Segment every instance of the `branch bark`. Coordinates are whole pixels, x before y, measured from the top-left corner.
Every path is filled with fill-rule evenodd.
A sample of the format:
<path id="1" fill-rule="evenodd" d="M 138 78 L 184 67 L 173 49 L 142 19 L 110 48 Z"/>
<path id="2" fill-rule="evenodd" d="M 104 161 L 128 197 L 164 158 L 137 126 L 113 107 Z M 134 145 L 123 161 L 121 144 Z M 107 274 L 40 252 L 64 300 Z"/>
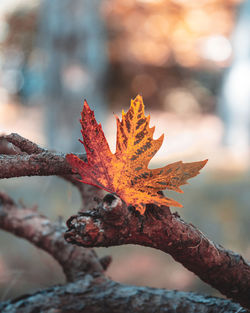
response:
<path id="1" fill-rule="evenodd" d="M 73 312 L 114 313 L 137 312 L 174 312 L 179 311 L 183 313 L 202 312 L 206 313 L 217 312 L 248 312 L 239 305 L 228 300 L 211 297 L 205 297 L 198 294 L 143 287 L 130 286 L 117 283 L 104 276 L 104 270 L 110 262 L 110 257 L 105 257 L 99 260 L 93 250 L 75 246 L 69 245 L 64 241 L 63 236 L 65 226 L 61 223 L 53 224 L 44 216 L 38 213 L 36 208 L 28 208 L 18 207 L 13 200 L 3 193 L 0 193 L 0 228 L 10 232 L 29 241 L 36 246 L 48 252 L 51 256 L 55 258 L 62 267 L 66 276 L 67 280 L 71 282 L 63 286 L 58 286 L 41 291 L 31 295 L 21 297 L 17 299 L 0 303 L 0 309 L 1 313 L 29 313 L 37 311 L 42 312 L 54 311 L 63 313 Z"/>
<path id="2" fill-rule="evenodd" d="M 82 279 L 64 286 L 58 286 L 12 301 L 7 302 L 0 304 L 0 309 L 1 313 L 22 313 L 45 312 L 54 312 L 67 313 L 71 312 L 78 313 L 125 313 L 129 312 L 138 313 L 172 313 L 176 312 L 187 313 L 224 313 L 244 313 L 249 312 L 238 304 L 233 303 L 228 300 L 211 297 L 206 297 L 192 293 L 190 293 L 145 287 L 138 287 L 125 285 L 114 282 L 103 276 L 97 277 L 88 274 Z"/>
<path id="3" fill-rule="evenodd" d="M 14 148 L 15 147 L 18 147 L 22 153 L 23 152 L 29 154 L 37 154 L 45 152 L 49 152 L 49 151 L 41 147 L 29 140 L 23 137 L 16 133 L 12 133 L 8 135 L 2 135 L 0 138 L 0 140 L 4 140 L 12 144 Z"/>
<path id="4" fill-rule="evenodd" d="M 118 197 L 108 194 L 104 199 L 97 209 L 88 212 L 80 213 L 70 218 L 67 223 L 69 228 L 65 235 L 66 240 L 71 243 L 86 247 L 104 247 L 127 244 L 137 244 L 152 247 L 163 251 L 169 254 L 177 261 L 181 263 L 188 269 L 197 275 L 204 281 L 220 291 L 223 294 L 244 306 L 250 309 L 250 265 L 241 256 L 214 243 L 210 240 L 194 226 L 185 222 L 176 214 L 171 214 L 168 207 L 158 207 L 153 205 L 147 206 L 147 213 L 145 217 L 141 217 L 133 208 L 127 208 Z"/>
<path id="5" fill-rule="evenodd" d="M 23 155 L 16 155 L 0 156 L 0 166 L 1 170 L 0 174 L 0 178 L 6 178 L 26 176 L 42 176 L 59 175 L 74 174 L 71 168 L 65 159 L 65 155 L 53 154 L 44 152 L 39 154 Z"/>
<path id="6" fill-rule="evenodd" d="M 13 133 L 14 134 L 0 136 L 0 147 L 6 147 L 6 142 L 10 143 L 14 146 L 12 150 L 9 148 L 10 151 L 8 155 L 4 154 L 0 154 L 0 179 L 6 178 L 26 176 L 46 176 L 55 175 L 62 176 L 67 175 L 66 179 L 72 181 L 71 174 L 76 176 L 71 167 L 66 160 L 66 154 L 59 154 L 51 152 L 46 149 L 40 147 L 36 144 L 21 136 L 17 134 Z M 79 157 L 86 161 L 86 154 L 80 154 Z M 18 148 L 19 152 L 15 149 Z"/>
<path id="7" fill-rule="evenodd" d="M 59 154 L 52 152 L 40 147 L 33 142 L 17 134 L 13 133 L 12 134 L 0 136 L 0 179 L 7 178 L 27 176 L 45 176 L 56 175 L 71 183 L 78 189 L 82 199 L 82 207 L 86 209 L 89 208 L 91 203 L 93 203 L 93 193 L 98 197 L 102 197 L 103 191 L 93 186 L 88 186 L 78 181 L 81 177 L 79 175 L 73 172 L 71 167 L 66 160 L 66 154 Z M 86 161 L 86 154 L 77 154 L 82 160 Z"/>
<path id="8" fill-rule="evenodd" d="M 60 224 L 52 224 L 48 219 L 37 212 L 35 208 L 19 208 L 7 195 L 0 193 L 0 228 L 22 237 L 51 254 L 61 265 L 70 284 L 43 291 L 34 295 L 0 305 L 1 312 L 33 312 L 37 308 L 47 310 L 53 308 L 59 309 L 63 312 L 69 312 L 70 308 L 75 312 L 88 312 L 91 306 L 91 312 L 127 312 L 129 308 L 136 308 L 133 312 L 156 312 L 161 311 L 174 312 L 178 309 L 182 312 L 221 312 L 244 312 L 248 312 L 238 305 L 226 300 L 194 295 L 189 293 L 171 292 L 149 288 L 126 286 L 110 281 L 105 277 L 103 272 L 110 263 L 109 257 L 99 260 L 93 251 L 74 246 L 67 245 L 63 239 L 63 235 L 66 228 Z M 121 200 L 113 195 L 107 195 L 96 209 L 73 216 L 68 221 L 68 230 L 64 237 L 69 242 L 83 247 L 101 246 L 108 246 L 132 243 L 153 247 L 170 254 L 178 261 L 205 281 L 216 288 L 229 297 L 246 307 L 250 307 L 249 287 L 250 275 L 249 264 L 240 256 L 213 243 L 192 225 L 186 223 L 176 214 L 171 214 L 169 208 L 165 207 L 148 206 L 145 217 L 140 217 L 133 207 L 127 208 Z M 75 175 L 66 161 L 64 154 L 55 154 L 40 147 L 15 133 L 7 136 L 0 136 L 0 151 L 6 155 L 0 156 L 0 178 L 40 175 L 58 175 L 75 184 L 84 198 L 84 185 L 74 181 Z"/>
<path id="9" fill-rule="evenodd" d="M 63 236 L 66 228 L 64 224 L 59 222 L 54 224 L 44 216 L 39 213 L 36 208 L 26 208 L 18 206 L 4 193 L 0 192 L 0 228 L 4 230 L 12 233 L 19 237 L 26 239 L 34 245 L 46 251 L 54 258 L 58 261 L 62 268 L 68 281 L 74 281 L 82 277 L 88 273 L 95 273 L 99 275 L 103 273 L 103 268 L 96 255 L 92 249 L 85 249 L 67 244 Z"/>

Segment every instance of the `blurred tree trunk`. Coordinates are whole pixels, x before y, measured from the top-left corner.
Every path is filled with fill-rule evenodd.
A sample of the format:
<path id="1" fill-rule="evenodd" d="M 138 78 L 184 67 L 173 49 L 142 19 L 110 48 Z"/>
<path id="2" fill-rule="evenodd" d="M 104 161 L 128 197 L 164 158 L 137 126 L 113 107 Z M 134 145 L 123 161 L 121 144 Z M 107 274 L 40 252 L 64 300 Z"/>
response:
<path id="1" fill-rule="evenodd" d="M 83 102 L 86 97 L 92 109 L 94 108 L 97 120 L 103 120 L 106 108 L 104 93 L 104 79 L 107 68 L 106 39 L 105 27 L 100 12 L 101 1 L 97 0 L 43 0 L 41 6 L 40 15 L 39 46 L 43 53 L 44 57 L 44 70 L 43 74 L 45 83 L 44 99 L 46 111 L 45 117 L 46 121 L 46 131 L 49 147 L 64 152 L 82 150 L 77 140 L 80 136 L 80 129 L 79 120 Z"/>
<path id="2" fill-rule="evenodd" d="M 222 95 L 220 103 L 220 112 L 225 124 L 225 144 L 231 148 L 234 153 L 246 153 L 249 147 L 250 115 L 250 91 L 249 87 L 250 67 L 250 0 L 246 0 L 240 8 L 237 23 L 232 38 L 232 44 L 234 53 L 233 56 L 233 61 L 231 66 L 226 73 L 224 79 L 222 89 Z"/>

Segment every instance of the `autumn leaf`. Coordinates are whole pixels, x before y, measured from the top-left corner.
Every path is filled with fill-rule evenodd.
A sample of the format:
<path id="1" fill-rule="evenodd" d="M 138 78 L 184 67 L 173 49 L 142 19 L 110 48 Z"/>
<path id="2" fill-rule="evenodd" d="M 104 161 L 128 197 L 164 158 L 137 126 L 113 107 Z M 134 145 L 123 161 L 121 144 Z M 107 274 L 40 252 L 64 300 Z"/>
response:
<path id="1" fill-rule="evenodd" d="M 71 165 L 74 171 L 78 172 L 81 176 L 82 182 L 88 184 L 96 186 L 109 192 L 117 194 L 128 205 L 132 205 L 143 215 L 146 208 L 146 204 L 151 203 L 159 205 L 182 207 L 179 203 L 159 193 L 159 191 L 166 189 L 174 190 L 178 192 L 183 192 L 178 186 L 186 184 L 188 179 L 197 175 L 207 162 L 207 160 L 189 163 L 176 162 L 157 169 L 148 169 L 149 162 L 160 148 L 162 144 L 164 135 L 157 139 L 153 139 L 153 135 L 155 127 L 150 128 L 149 125 L 150 116 L 145 117 L 142 97 L 139 95 L 133 100 L 131 100 L 131 105 L 127 113 L 122 112 L 122 117 L 121 122 L 117 116 L 117 133 L 116 152 L 113 154 L 110 149 L 102 129 L 101 124 L 97 123 L 93 112 L 85 101 L 81 116 L 82 134 L 83 139 L 82 142 L 86 150 L 88 163 L 83 161 L 73 154 L 67 154 L 67 160 Z"/>

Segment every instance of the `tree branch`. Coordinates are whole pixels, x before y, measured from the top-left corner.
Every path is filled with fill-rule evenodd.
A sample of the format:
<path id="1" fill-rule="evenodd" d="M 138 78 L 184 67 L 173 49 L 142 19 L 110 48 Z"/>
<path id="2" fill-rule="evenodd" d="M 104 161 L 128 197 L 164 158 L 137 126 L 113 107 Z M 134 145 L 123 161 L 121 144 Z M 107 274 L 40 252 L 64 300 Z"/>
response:
<path id="1" fill-rule="evenodd" d="M 69 281 L 74 281 L 79 278 L 82 277 L 88 273 L 92 273 L 94 272 L 99 275 L 103 273 L 103 268 L 96 255 L 92 249 L 85 249 L 67 244 L 63 237 L 66 227 L 60 222 L 53 224 L 44 216 L 39 213 L 35 208 L 25 208 L 17 206 L 12 199 L 0 191 L 0 228 L 14 234 L 19 237 L 26 239 L 34 245 L 44 250 L 57 260 L 62 267 L 68 282 Z"/>
<path id="2" fill-rule="evenodd" d="M 65 228 L 61 223 L 53 224 L 44 216 L 38 213 L 35 208 L 28 208 L 18 207 L 10 197 L 4 193 L 0 193 L 0 228 L 12 233 L 29 241 L 36 246 L 48 252 L 51 256 L 55 258 L 62 267 L 67 278 L 72 283 L 47 289 L 28 296 L 23 296 L 15 300 L 0 303 L 0 311 L 3 313 L 30 313 L 36 311 L 39 307 L 39 312 L 51 310 L 60 310 L 61 313 L 76 312 L 110 313 L 141 312 L 167 312 L 180 311 L 183 313 L 202 312 L 206 313 L 217 312 L 248 312 L 239 305 L 228 300 L 211 297 L 205 297 L 197 294 L 142 287 L 128 286 L 114 282 L 105 277 L 103 271 L 110 263 L 110 257 L 105 257 L 99 260 L 93 250 L 69 245 L 63 239 L 63 235 Z"/>
<path id="3" fill-rule="evenodd" d="M 55 154 L 44 152 L 39 154 L 23 155 L 0 155 L 0 178 L 6 178 L 26 176 L 39 176 L 62 175 L 73 174 L 71 167 L 66 161 L 64 154 Z"/>
<path id="4" fill-rule="evenodd" d="M 36 144 L 29 140 L 23 137 L 16 133 L 12 133 L 8 135 L 4 135 L 0 137 L 0 140 L 5 140 L 10 143 L 14 146 L 19 148 L 19 150 L 28 154 L 37 154 L 45 152 L 49 152 L 49 151 L 45 149 L 40 147 Z"/>
<path id="5" fill-rule="evenodd" d="M 71 175 L 74 175 L 73 178 L 77 177 L 75 173 L 73 172 L 71 167 L 66 160 L 66 155 L 54 153 L 40 147 L 36 144 L 21 136 L 17 134 L 13 133 L 14 134 L 0 136 L 0 147 L 6 147 L 6 142 L 13 144 L 13 148 L 10 152 L 9 155 L 3 154 L 0 155 L 0 179 L 5 178 L 17 177 L 24 176 L 46 176 L 55 175 L 62 176 L 67 175 L 67 177 L 63 177 L 71 182 L 73 181 Z M 86 154 L 77 154 L 80 158 L 86 161 Z M 15 149 L 18 148 L 19 152 Z M 14 154 L 13 149 L 15 152 Z"/>
<path id="6" fill-rule="evenodd" d="M 79 190 L 82 200 L 82 207 L 86 209 L 90 208 L 90 204 L 93 203 L 93 193 L 98 197 L 103 197 L 103 191 L 93 186 L 89 186 L 82 183 L 76 179 L 81 179 L 79 175 L 73 172 L 71 167 L 66 160 L 66 154 L 57 154 L 40 147 L 36 144 L 18 134 L 12 133 L 13 134 L 0 136 L 0 178 L 8 178 L 26 176 L 43 176 L 56 175 L 73 184 Z M 86 161 L 86 154 L 77 154 L 82 160 Z"/>
<path id="7" fill-rule="evenodd" d="M 136 308 L 135 312 L 157 312 L 162 310 L 162 304 L 166 313 L 178 309 L 182 312 L 218 312 L 222 307 L 221 312 L 247 312 L 238 305 L 226 300 L 196 296 L 195 300 L 191 294 L 120 285 L 105 278 L 103 271 L 111 261 L 109 257 L 98 260 L 93 251 L 67 245 L 62 236 L 66 228 L 60 224 L 53 224 L 45 217 L 39 214 L 35 209 L 19 208 L 7 195 L 0 193 L 0 228 L 25 238 L 35 245 L 51 254 L 62 266 L 68 281 L 74 281 L 74 283 L 46 290 L 31 296 L 0 305 L 1 312 L 34 312 L 35 308 L 60 308 L 61 312 L 68 312 L 72 307 L 74 312 L 89 312 L 90 308 L 92 312 L 127 312 L 129 308 Z M 242 257 L 214 244 L 192 225 L 182 221 L 178 215 L 170 213 L 169 208 L 148 206 L 145 217 L 141 217 L 132 207 L 128 208 L 115 195 L 107 195 L 97 209 L 76 215 L 70 218 L 68 222 L 69 231 L 64 235 L 68 242 L 87 247 L 94 246 L 107 246 L 134 243 L 156 248 L 168 253 L 201 278 L 225 294 L 249 308 L 249 266 Z M 40 147 L 15 133 L 7 136 L 0 136 L 0 151 L 5 154 L 0 157 L 0 178 L 40 175 L 58 175 L 75 184 L 84 198 L 84 185 L 74 181 L 77 174 L 73 173 L 65 158 L 65 154 L 56 154 Z M 93 308 L 94 304 L 101 304 L 101 309 L 98 305 Z"/>
<path id="8" fill-rule="evenodd" d="M 30 296 L 26 296 L 16 300 L 7 302 L 0 304 L 1 313 L 22 313 L 45 312 L 54 312 L 67 313 L 71 312 L 78 313 L 125 313 L 129 312 L 138 313 L 170 313 L 174 312 L 189 313 L 194 313 L 198 312 L 203 313 L 245 313 L 249 311 L 228 300 L 211 297 L 207 297 L 191 293 L 144 287 L 129 286 L 117 283 L 108 279 L 103 276 L 95 278 L 91 275 L 87 275 L 82 279 L 64 286 L 50 288 L 36 293 Z"/>
<path id="9" fill-rule="evenodd" d="M 197 275 L 204 281 L 220 291 L 223 294 L 244 306 L 250 309 L 250 265 L 239 255 L 220 246 L 215 244 L 191 224 L 186 223 L 176 214 L 171 214 L 168 207 L 159 207 L 152 205 L 148 206 L 146 216 L 142 217 L 132 208 L 127 208 L 118 197 L 110 194 L 104 198 L 98 209 L 76 215 L 70 218 L 67 223 L 69 228 L 65 235 L 65 239 L 69 242 L 86 247 L 104 247 L 127 244 L 137 244 L 152 247 L 163 251 L 169 254 L 177 261 L 181 263 L 188 269 Z"/>

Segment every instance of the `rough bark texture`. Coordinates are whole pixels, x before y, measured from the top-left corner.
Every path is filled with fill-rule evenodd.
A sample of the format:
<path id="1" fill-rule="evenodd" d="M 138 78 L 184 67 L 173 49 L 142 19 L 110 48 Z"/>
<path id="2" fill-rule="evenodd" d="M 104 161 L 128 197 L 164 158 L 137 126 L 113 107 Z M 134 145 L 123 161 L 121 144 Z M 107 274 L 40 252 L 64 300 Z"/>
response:
<path id="1" fill-rule="evenodd" d="M 103 268 L 97 258 L 95 252 L 91 249 L 85 249 L 67 244 L 63 237 L 66 228 L 64 223 L 60 222 L 53 224 L 44 216 L 39 213 L 36 208 L 27 208 L 19 207 L 6 195 L 0 192 L 0 228 L 4 230 L 12 233 L 19 237 L 27 240 L 36 246 L 46 251 L 56 259 L 62 268 L 68 281 L 73 281 L 83 276 L 87 273 L 103 273 Z"/>
<path id="2" fill-rule="evenodd" d="M 109 256 L 98 259 L 93 250 L 80 247 L 109 246 L 133 243 L 156 248 L 170 254 L 179 262 L 195 273 L 202 279 L 245 307 L 250 308 L 249 281 L 249 266 L 241 256 L 214 244 L 192 225 L 186 223 L 176 214 L 171 214 L 169 208 L 163 207 L 148 206 L 144 217 L 140 216 L 133 207 L 127 208 L 121 200 L 113 195 L 106 195 L 97 208 L 87 212 L 82 212 L 68 220 L 68 230 L 64 236 L 66 228 L 62 223 L 53 224 L 44 216 L 38 213 L 36 208 L 29 208 L 19 207 L 5 193 L 0 193 L 0 228 L 23 238 L 52 255 L 63 268 L 68 284 L 51 288 L 34 294 L 0 304 L 0 312 L 33 312 L 94 312 L 183 312 L 247 312 L 247 310 L 230 301 L 188 293 L 141 287 L 127 286 L 114 282 L 105 277 L 104 272 L 112 260 Z M 15 177 L 31 175 L 58 175 L 72 183 L 79 189 L 83 200 L 86 195 L 83 185 L 75 181 L 76 176 L 65 160 L 65 155 L 52 153 L 16 134 L 5 136 L 0 136 L 0 178 Z M 66 244 L 75 242 L 76 246 Z"/>
<path id="3" fill-rule="evenodd" d="M 239 255 L 220 246 L 215 244 L 210 240 L 196 228 L 192 225 L 185 222 L 176 214 L 171 214 L 168 207 L 147 206 L 147 215 L 143 217 L 137 214 L 134 209 L 128 210 L 119 198 L 110 194 L 104 197 L 104 200 L 97 209 L 77 215 L 69 219 L 67 224 L 70 230 L 64 235 L 68 242 L 77 244 L 86 247 L 104 247 L 127 244 L 137 244 L 152 247 L 163 251 L 169 254 L 177 261 L 181 263 L 188 269 L 197 275 L 204 281 L 220 291 L 223 294 L 244 306 L 250 309 L 250 265 Z"/>
<path id="4" fill-rule="evenodd" d="M 16 155 L 0 156 L 0 166 L 1 170 L 0 174 L 0 178 L 6 178 L 26 176 L 37 176 L 60 175 L 73 174 L 71 168 L 68 164 L 65 159 L 65 155 L 62 154 L 60 155 L 44 152 L 44 153 L 28 155 Z"/>
<path id="5" fill-rule="evenodd" d="M 57 154 L 40 147 L 36 144 L 18 134 L 12 133 L 13 134 L 0 136 L 0 178 L 7 178 L 27 176 L 43 176 L 56 175 L 68 181 L 78 188 L 82 199 L 82 208 L 89 209 L 93 202 L 93 193 L 97 197 L 102 197 L 103 191 L 93 186 L 89 186 L 79 182 L 80 176 L 74 173 L 65 158 L 66 154 Z M 86 160 L 86 154 L 77 154 L 81 159 Z"/>
<path id="6" fill-rule="evenodd" d="M 88 274 L 82 279 L 64 286 L 59 286 L 36 293 L 30 296 L 26 296 L 16 300 L 0 304 L 0 309 L 1 313 L 33 313 L 37 312 L 42 313 L 81 313 L 162 313 L 174 313 L 178 312 L 183 313 L 225 313 L 248 312 L 243 308 L 238 304 L 233 303 L 228 300 L 203 296 L 192 293 L 188 293 L 176 291 L 169 291 L 162 289 L 157 289 L 146 287 L 138 287 L 125 285 L 117 283 L 108 279 L 103 276 L 97 277 Z"/>
<path id="7" fill-rule="evenodd" d="M 63 312 L 101 313 L 150 312 L 205 312 L 228 312 L 248 312 L 239 305 L 227 300 L 190 293 L 143 287 L 130 286 L 117 283 L 104 276 L 104 271 L 111 261 L 109 256 L 99 259 L 93 250 L 67 244 L 63 239 L 65 227 L 61 223 L 57 224 L 53 224 L 44 216 L 38 213 L 35 208 L 28 208 L 18 207 L 13 200 L 3 193 L 0 193 L 0 228 L 10 232 L 29 241 L 36 246 L 46 251 L 54 257 L 62 267 L 69 283 L 44 290 L 31 295 L 22 296 L 17 299 L 0 303 L 0 313 L 6 313 Z"/>
<path id="8" fill-rule="evenodd" d="M 56 175 L 61 176 L 68 175 L 67 177 L 70 181 L 74 180 L 69 176 L 74 174 L 70 166 L 66 160 L 65 154 L 57 154 L 49 151 L 40 147 L 34 143 L 25 138 L 24 138 L 17 134 L 13 133 L 13 134 L 0 136 L 0 147 L 6 147 L 6 142 L 11 143 L 13 148 L 9 147 L 9 154 L 0 154 L 0 179 L 5 178 L 17 177 L 26 176 L 43 176 Z M 83 154 L 78 155 L 81 159 L 86 160 L 86 156 Z M 18 147 L 18 151 L 16 150 Z"/>
<path id="9" fill-rule="evenodd" d="M 49 151 L 45 149 L 40 147 L 36 144 L 29 140 L 15 133 L 11 133 L 13 134 L 2 136 L 1 135 L 0 140 L 4 140 L 12 144 L 14 148 L 15 147 L 18 147 L 22 153 L 23 152 L 29 154 L 37 154 L 45 152 L 47 152 Z"/>

